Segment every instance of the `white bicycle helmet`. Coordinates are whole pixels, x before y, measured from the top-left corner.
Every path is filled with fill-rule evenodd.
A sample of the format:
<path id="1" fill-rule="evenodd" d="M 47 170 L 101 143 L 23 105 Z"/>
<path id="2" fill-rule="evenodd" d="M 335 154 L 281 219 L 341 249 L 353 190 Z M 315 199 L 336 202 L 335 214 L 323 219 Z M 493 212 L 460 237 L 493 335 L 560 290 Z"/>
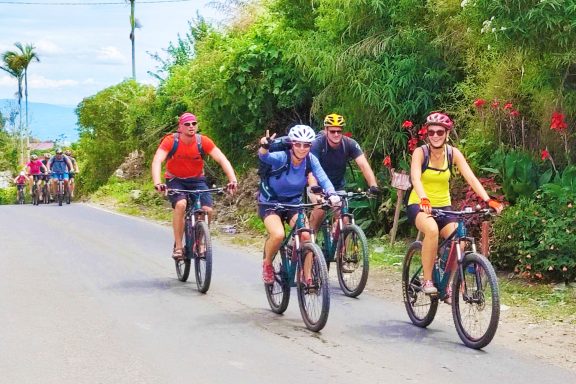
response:
<path id="1" fill-rule="evenodd" d="M 305 125 L 295 125 L 289 130 L 288 136 L 291 141 L 295 141 L 307 143 L 311 143 L 316 137 L 314 130 L 309 126 Z"/>

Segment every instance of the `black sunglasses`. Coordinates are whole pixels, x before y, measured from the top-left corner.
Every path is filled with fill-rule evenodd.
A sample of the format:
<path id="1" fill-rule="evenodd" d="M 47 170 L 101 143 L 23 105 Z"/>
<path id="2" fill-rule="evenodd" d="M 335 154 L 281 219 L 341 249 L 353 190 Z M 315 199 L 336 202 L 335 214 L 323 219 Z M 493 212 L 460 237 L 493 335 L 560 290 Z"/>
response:
<path id="1" fill-rule="evenodd" d="M 197 122 L 195 121 L 193 122 L 188 122 L 182 124 L 185 126 L 196 126 L 197 124 Z"/>

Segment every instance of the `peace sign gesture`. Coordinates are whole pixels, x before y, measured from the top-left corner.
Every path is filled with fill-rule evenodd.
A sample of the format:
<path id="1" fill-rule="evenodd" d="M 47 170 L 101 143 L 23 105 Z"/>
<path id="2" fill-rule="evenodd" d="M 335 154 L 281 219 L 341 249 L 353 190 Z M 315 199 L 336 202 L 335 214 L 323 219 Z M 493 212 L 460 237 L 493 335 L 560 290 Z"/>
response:
<path id="1" fill-rule="evenodd" d="M 269 148 L 270 144 L 270 142 L 274 140 L 276 136 L 276 133 L 275 133 L 271 136 L 270 137 L 269 130 L 266 130 L 266 135 L 260 139 L 260 147 L 266 150 Z"/>

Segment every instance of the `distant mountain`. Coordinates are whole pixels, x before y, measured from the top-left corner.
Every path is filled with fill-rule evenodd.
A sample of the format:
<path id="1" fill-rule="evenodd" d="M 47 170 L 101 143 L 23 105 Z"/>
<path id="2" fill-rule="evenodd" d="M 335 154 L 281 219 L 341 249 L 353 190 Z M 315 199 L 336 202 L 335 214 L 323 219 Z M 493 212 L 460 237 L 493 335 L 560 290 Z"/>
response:
<path id="1" fill-rule="evenodd" d="M 64 140 L 73 142 L 78 139 L 77 124 L 77 117 L 75 113 L 75 106 L 68 106 L 29 102 L 29 123 L 33 137 L 43 140 L 52 140 L 57 139 L 63 136 Z M 17 110 L 17 100 L 0 99 L 0 111 L 4 117 L 8 116 L 11 110 Z M 23 103 L 23 115 L 24 113 L 24 101 Z"/>

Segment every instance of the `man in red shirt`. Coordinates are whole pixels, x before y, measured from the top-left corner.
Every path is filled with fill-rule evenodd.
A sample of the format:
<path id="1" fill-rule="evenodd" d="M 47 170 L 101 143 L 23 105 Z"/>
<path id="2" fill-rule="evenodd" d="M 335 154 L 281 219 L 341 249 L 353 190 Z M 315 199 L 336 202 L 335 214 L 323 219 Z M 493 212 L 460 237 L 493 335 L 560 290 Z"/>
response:
<path id="1" fill-rule="evenodd" d="M 160 144 L 152 161 L 151 170 L 153 182 L 156 190 L 162 193 L 166 189 L 200 190 L 208 189 L 204 174 L 204 164 L 197 141 L 196 135 L 198 128 L 198 124 L 196 116 L 190 113 L 185 113 L 179 117 L 179 142 L 176 150 L 169 159 L 168 155 L 174 146 L 174 135 L 167 135 Z M 187 204 L 186 195 L 177 193 L 169 196 L 173 209 L 173 228 L 175 245 L 172 257 L 180 260 L 183 256 L 183 245 L 182 240 L 184 229 L 184 218 Z M 229 192 L 233 193 L 237 187 L 237 181 L 235 173 L 229 161 L 226 157 L 210 138 L 200 135 L 201 147 L 204 153 L 210 156 L 221 166 L 229 181 L 227 186 Z M 212 198 L 210 193 L 201 193 L 200 198 L 203 209 L 210 214 L 212 210 Z M 161 181 L 161 170 L 163 161 L 166 161 L 165 184 Z"/>

